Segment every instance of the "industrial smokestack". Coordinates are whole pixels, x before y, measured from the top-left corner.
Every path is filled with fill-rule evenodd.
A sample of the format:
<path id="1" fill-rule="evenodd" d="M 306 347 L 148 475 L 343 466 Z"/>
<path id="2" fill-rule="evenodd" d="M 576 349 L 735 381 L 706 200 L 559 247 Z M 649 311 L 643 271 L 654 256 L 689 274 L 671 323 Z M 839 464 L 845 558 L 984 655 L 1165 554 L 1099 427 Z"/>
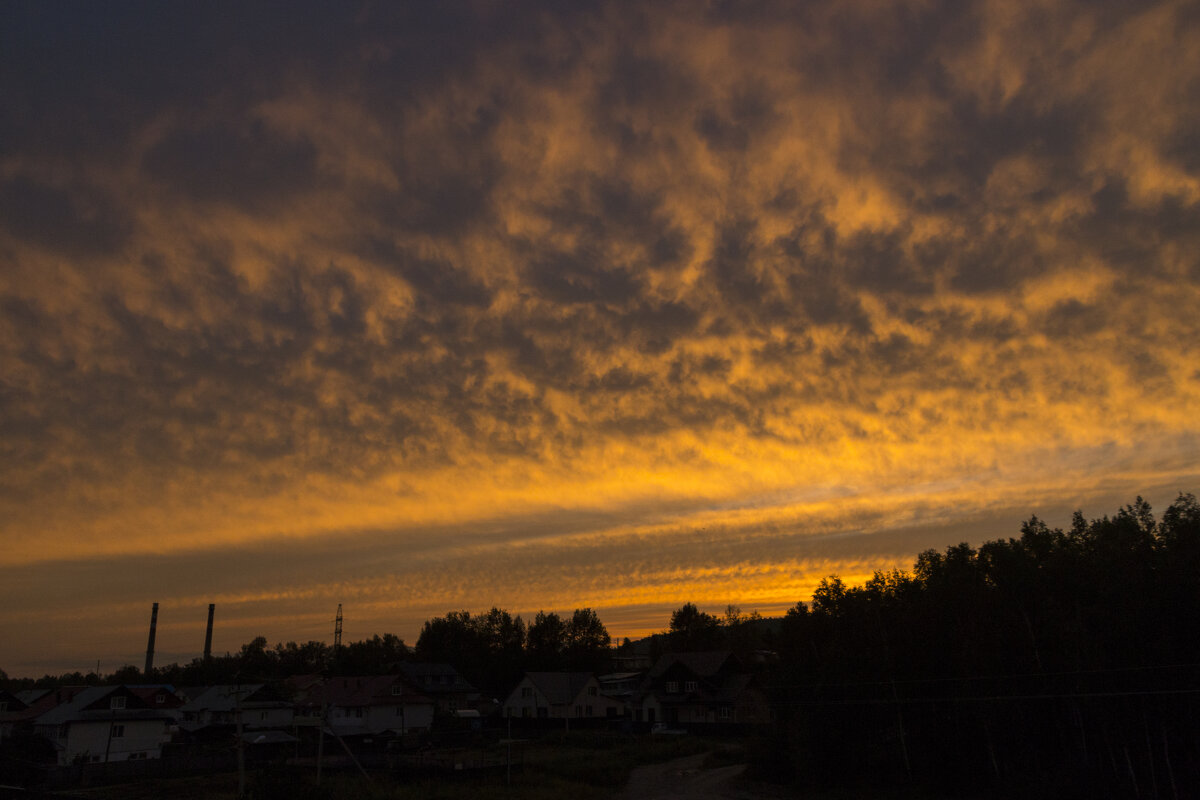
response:
<path id="1" fill-rule="evenodd" d="M 210 603 L 208 607 L 208 612 L 207 627 L 203 655 L 205 663 L 211 659 L 211 654 L 213 627 L 214 620 L 215 604 Z"/>
<path id="2" fill-rule="evenodd" d="M 144 675 L 148 678 L 153 667 L 153 662 L 157 620 L 159 603 L 153 603 L 150 625 L 145 666 Z"/>

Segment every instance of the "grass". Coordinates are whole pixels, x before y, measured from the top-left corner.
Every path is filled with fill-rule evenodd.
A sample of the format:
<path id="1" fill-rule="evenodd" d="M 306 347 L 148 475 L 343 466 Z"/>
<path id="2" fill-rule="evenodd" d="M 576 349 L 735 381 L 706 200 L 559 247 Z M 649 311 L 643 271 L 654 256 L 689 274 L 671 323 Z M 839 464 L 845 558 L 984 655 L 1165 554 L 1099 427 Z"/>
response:
<path id="1" fill-rule="evenodd" d="M 523 745 L 521 763 L 513 768 L 510 785 L 503 771 L 411 778 L 402 775 L 376 774 L 370 781 L 354 773 L 327 773 L 319 787 L 310 773 L 281 767 L 250 773 L 247 782 L 249 797 L 259 800 L 466 800 L 555 800 L 566 797 L 576 800 L 609 800 L 625 786 L 634 767 L 707 752 L 706 768 L 740 762 L 743 754 L 739 745 L 687 736 L 638 736 L 574 731 Z M 91 789 L 78 793 L 94 800 L 177 798 L 184 800 L 236 800 L 237 774 L 223 774 L 191 778 L 165 779 Z"/>

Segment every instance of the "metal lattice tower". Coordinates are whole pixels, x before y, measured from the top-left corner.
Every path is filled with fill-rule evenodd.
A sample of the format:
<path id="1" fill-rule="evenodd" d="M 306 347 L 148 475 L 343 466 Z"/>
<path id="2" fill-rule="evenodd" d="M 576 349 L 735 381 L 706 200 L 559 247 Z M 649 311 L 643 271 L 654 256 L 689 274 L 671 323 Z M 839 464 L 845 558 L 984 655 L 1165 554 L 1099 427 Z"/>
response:
<path id="1" fill-rule="evenodd" d="M 343 620 L 342 604 L 338 604 L 335 623 L 334 640 L 333 648 L 336 650 L 340 649 L 342 640 Z"/>

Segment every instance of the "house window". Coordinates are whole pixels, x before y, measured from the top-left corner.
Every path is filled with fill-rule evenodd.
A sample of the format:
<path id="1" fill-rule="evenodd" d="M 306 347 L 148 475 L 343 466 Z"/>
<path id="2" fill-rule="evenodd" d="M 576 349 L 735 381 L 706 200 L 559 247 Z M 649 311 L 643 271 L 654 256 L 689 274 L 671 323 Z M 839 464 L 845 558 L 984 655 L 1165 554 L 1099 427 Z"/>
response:
<path id="1" fill-rule="evenodd" d="M 399 696 L 402 694 L 403 688 L 402 686 L 397 684 L 391 687 L 391 694 L 394 696 Z"/>
<path id="2" fill-rule="evenodd" d="M 587 705 L 585 711 L 587 717 L 593 717 L 593 705 Z"/>
<path id="3" fill-rule="evenodd" d="M 264 721 L 265 722 L 268 718 L 268 712 L 263 710 L 260 714 L 260 721 Z"/>
<path id="4" fill-rule="evenodd" d="M 0 701 L 0 712 L 4 712 L 8 711 L 8 701 Z"/>
<path id="5" fill-rule="evenodd" d="M 533 697 L 533 691 L 532 687 L 526 686 L 521 688 L 521 697 Z"/>
<path id="6" fill-rule="evenodd" d="M 160 693 L 161 694 L 157 694 L 155 700 L 157 704 L 161 704 L 165 703 L 165 695 Z"/>
<path id="7" fill-rule="evenodd" d="M 720 720 L 726 720 L 730 719 L 731 713 L 729 706 L 725 706 L 720 709 Z"/>
<path id="8" fill-rule="evenodd" d="M 524 719 L 532 716 L 532 709 L 526 706 L 521 708 L 521 715 Z"/>
<path id="9" fill-rule="evenodd" d="M 589 686 L 586 693 L 590 696 L 597 696 L 597 687 Z"/>
<path id="10" fill-rule="evenodd" d="M 583 707 L 579 705 L 575 705 L 575 716 L 580 718 L 583 714 Z"/>
<path id="11" fill-rule="evenodd" d="M 110 709 L 115 710 L 126 709 L 126 696 L 117 696 L 110 698 Z"/>
<path id="12" fill-rule="evenodd" d="M 666 689 L 667 693 L 675 694 L 679 692 L 679 681 L 668 681 L 666 684 Z"/>
<path id="13" fill-rule="evenodd" d="M 697 681 L 685 681 L 685 692 L 693 692 L 697 691 L 698 686 Z"/>
<path id="14" fill-rule="evenodd" d="M 124 737 L 124 724 L 114 724 L 111 728 L 110 738 L 116 739 Z"/>
<path id="15" fill-rule="evenodd" d="M 355 718 L 363 718 L 363 708 L 358 706 L 355 710 Z"/>
<path id="16" fill-rule="evenodd" d="M 396 706 L 395 709 L 395 716 L 399 716 L 398 717 L 403 715 L 403 707 L 401 706 Z"/>

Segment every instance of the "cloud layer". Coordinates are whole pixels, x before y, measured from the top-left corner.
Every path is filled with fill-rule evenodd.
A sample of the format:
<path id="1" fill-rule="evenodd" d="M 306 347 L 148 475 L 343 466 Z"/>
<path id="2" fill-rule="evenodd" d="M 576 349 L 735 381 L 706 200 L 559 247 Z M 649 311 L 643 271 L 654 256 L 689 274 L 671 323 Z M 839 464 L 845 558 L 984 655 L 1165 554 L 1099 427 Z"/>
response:
<path id="1" fill-rule="evenodd" d="M 1200 18 L 1188 2 L 861 2 L 506 5 L 464 3 L 338 10 L 319 4 L 269 11 L 7 4 L 0 16 L 0 531 L 0 570 L 28 578 L 3 591 L 9 630 L 73 569 L 107 609 L 204 602 L 214 592 L 277 639 L 326 635 L 290 631 L 343 596 L 359 598 L 384 629 L 457 606 L 604 606 L 640 631 L 649 617 L 690 598 L 784 608 L 827 572 L 864 573 L 964 537 L 941 526 L 1090 502 L 1096 515 L 1142 491 L 1161 501 L 1196 487 L 1200 378 Z"/>

